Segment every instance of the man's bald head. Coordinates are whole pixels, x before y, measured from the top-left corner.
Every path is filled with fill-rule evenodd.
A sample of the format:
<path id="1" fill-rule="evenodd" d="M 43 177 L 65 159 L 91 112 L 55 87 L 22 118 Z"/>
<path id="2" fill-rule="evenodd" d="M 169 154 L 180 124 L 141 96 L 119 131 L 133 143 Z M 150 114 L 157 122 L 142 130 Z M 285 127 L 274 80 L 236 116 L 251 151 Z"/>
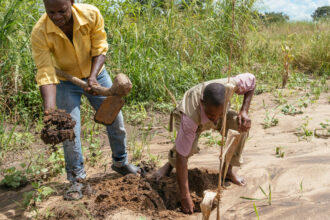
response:
<path id="1" fill-rule="evenodd" d="M 65 26 L 66 25 L 71 21 L 72 17 L 72 6 L 74 2 L 74 0 L 44 0 L 44 4 L 48 17 L 52 20 L 54 24 L 60 28 Z"/>

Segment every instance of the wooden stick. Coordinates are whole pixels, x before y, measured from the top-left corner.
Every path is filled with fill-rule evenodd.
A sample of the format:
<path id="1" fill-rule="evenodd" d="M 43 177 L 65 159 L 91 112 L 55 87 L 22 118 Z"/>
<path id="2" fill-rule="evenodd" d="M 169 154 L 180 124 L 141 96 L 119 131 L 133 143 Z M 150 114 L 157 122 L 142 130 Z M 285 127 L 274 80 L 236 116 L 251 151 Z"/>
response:
<path id="1" fill-rule="evenodd" d="M 120 73 L 115 78 L 113 82 L 113 84 L 111 88 L 107 88 L 99 86 L 92 86 L 92 91 L 94 91 L 97 95 L 110 96 L 121 96 L 119 97 L 125 96 L 130 92 L 132 88 L 132 84 L 128 77 L 124 74 Z M 63 71 L 58 69 L 54 69 L 56 70 L 56 75 L 57 75 L 65 79 L 82 88 L 85 89 L 89 87 L 87 83 L 88 82 L 86 82 Z"/>
<path id="2" fill-rule="evenodd" d="M 220 220 L 220 198 L 222 182 L 222 161 L 224 144 L 225 137 L 224 139 L 226 127 L 227 106 L 227 99 L 225 99 L 225 105 L 223 118 L 222 133 L 222 139 L 220 156 L 219 175 L 219 180 L 218 184 L 217 197 L 218 202 L 217 207 L 217 220 Z M 230 41 L 230 55 L 229 59 L 228 76 L 228 83 L 230 82 L 231 72 L 232 58 L 233 50 L 232 45 L 232 41 Z M 232 0 L 232 40 L 234 37 L 234 32 L 235 14 L 235 0 Z M 226 98 L 228 94 L 226 89 Z M 232 93 L 230 96 L 231 97 Z"/>
<path id="3" fill-rule="evenodd" d="M 230 43 L 230 55 L 229 59 L 228 76 L 228 83 L 229 83 L 231 75 L 232 58 L 233 52 L 233 48 L 232 41 L 234 38 L 234 33 L 235 17 L 235 0 L 232 0 L 232 37 Z"/>

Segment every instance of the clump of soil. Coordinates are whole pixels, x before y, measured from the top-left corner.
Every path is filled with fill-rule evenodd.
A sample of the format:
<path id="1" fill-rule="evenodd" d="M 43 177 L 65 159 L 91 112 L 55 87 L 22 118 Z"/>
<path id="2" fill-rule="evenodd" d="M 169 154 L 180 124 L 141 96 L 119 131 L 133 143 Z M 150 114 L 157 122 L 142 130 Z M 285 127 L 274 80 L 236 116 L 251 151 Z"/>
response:
<path id="1" fill-rule="evenodd" d="M 169 177 L 166 177 L 159 181 L 149 177 L 145 178 L 133 175 L 129 175 L 116 179 L 108 179 L 95 183 L 91 183 L 92 188 L 95 190 L 95 194 L 89 200 L 85 202 L 86 207 L 90 212 L 92 216 L 98 219 L 103 219 L 107 216 L 123 207 L 138 213 L 159 218 L 170 219 L 176 217 L 185 216 L 180 210 L 180 201 L 175 174 L 173 174 Z M 189 182 L 192 198 L 195 205 L 195 212 L 200 212 L 200 204 L 203 198 L 203 191 L 207 189 L 214 190 L 217 188 L 218 179 L 218 175 L 216 171 L 209 172 L 211 171 L 197 169 L 189 170 Z"/>
<path id="2" fill-rule="evenodd" d="M 136 165 L 141 169 L 143 174 L 150 173 L 150 172 L 155 171 L 157 164 L 152 161 L 143 161 L 143 160 L 138 164 Z"/>
<path id="3" fill-rule="evenodd" d="M 49 114 L 44 117 L 44 123 L 45 127 L 42 129 L 41 134 L 41 138 L 45 144 L 51 144 L 53 145 L 58 144 L 66 140 L 74 140 L 75 136 L 74 131 L 73 129 L 76 123 L 76 122 L 72 120 L 71 116 L 63 110 L 56 109 L 58 110 L 53 110 L 49 112 Z"/>

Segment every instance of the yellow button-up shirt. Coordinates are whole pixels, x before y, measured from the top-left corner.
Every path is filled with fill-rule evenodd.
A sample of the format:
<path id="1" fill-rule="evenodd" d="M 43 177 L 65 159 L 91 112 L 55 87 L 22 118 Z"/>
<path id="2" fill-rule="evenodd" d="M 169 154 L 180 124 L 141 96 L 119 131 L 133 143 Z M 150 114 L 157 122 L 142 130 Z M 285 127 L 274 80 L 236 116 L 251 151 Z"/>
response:
<path id="1" fill-rule="evenodd" d="M 74 4 L 72 8 L 72 13 L 74 22 L 73 27 L 73 44 L 68 38 L 63 31 L 52 22 L 46 13 L 42 16 L 34 27 L 31 36 L 32 51 L 34 60 L 38 70 L 36 77 L 37 84 L 40 86 L 50 84 L 58 84 L 62 78 L 56 76 L 55 72 L 55 68 L 60 69 L 70 74 L 79 78 L 86 78 L 90 76 L 92 61 L 92 57 L 97 56 L 102 54 L 105 55 L 108 49 L 108 46 L 106 38 L 106 33 L 104 29 L 104 21 L 102 15 L 96 7 L 86 4 Z"/>

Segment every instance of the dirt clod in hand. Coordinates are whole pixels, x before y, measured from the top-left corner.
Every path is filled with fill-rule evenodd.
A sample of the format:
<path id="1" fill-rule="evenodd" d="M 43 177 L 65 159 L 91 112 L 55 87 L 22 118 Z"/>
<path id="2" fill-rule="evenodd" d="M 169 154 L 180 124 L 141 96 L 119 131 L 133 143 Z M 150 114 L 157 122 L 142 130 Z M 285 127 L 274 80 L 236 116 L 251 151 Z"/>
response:
<path id="1" fill-rule="evenodd" d="M 45 127 L 42 129 L 41 134 L 41 138 L 45 144 L 51 144 L 53 145 L 58 144 L 66 140 L 70 140 L 70 141 L 74 140 L 75 136 L 74 131 L 73 129 L 76 123 L 76 122 L 72 120 L 71 115 L 67 113 L 63 110 L 57 109 L 58 110 L 53 110 L 48 113 L 49 114 L 44 117 L 44 123 Z"/>

